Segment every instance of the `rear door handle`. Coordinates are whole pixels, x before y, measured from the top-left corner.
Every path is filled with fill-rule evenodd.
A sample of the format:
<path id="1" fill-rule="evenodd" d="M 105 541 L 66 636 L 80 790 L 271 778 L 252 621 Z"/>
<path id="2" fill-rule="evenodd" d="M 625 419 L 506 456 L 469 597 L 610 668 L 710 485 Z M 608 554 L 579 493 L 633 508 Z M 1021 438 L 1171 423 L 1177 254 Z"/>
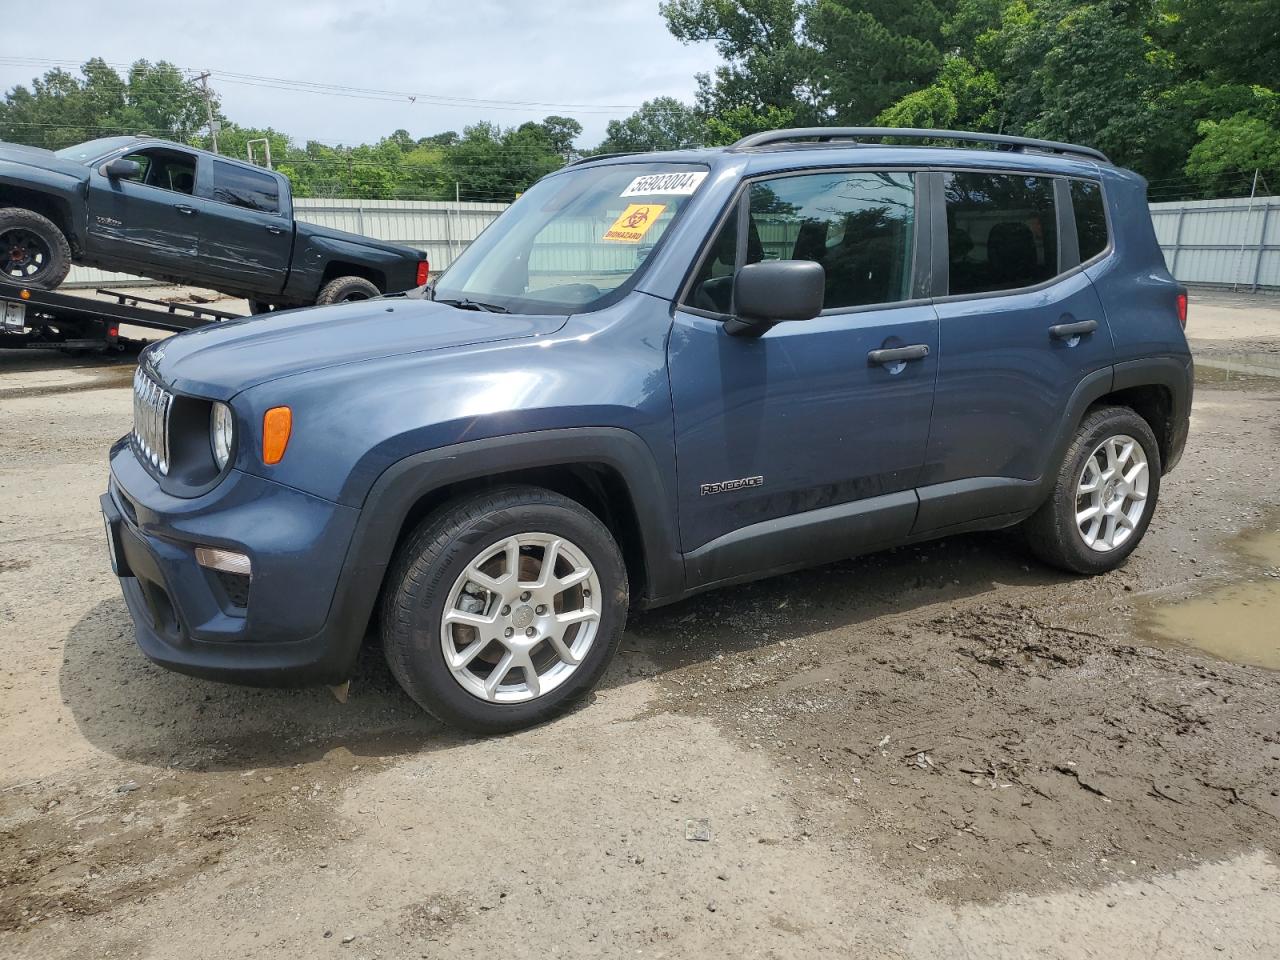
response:
<path id="1" fill-rule="evenodd" d="M 873 365 L 887 365 L 907 361 L 923 359 L 929 355 L 930 351 L 928 344 L 917 344 L 907 346 L 872 350 L 868 354 L 868 362 Z"/>
<path id="2" fill-rule="evenodd" d="M 1052 338 L 1065 340 L 1091 333 L 1097 329 L 1099 323 L 1095 320 L 1085 320 L 1081 321 L 1059 324 L 1049 327 L 1049 333 Z"/>
<path id="3" fill-rule="evenodd" d="M 279 235 L 283 233 L 283 228 L 277 226 L 269 225 L 265 225 L 265 229 L 270 233 L 274 235 Z"/>
<path id="4" fill-rule="evenodd" d="M 195 215 L 197 211 L 192 207 L 182 204 L 178 204 L 174 207 L 181 215 L 188 216 Z"/>

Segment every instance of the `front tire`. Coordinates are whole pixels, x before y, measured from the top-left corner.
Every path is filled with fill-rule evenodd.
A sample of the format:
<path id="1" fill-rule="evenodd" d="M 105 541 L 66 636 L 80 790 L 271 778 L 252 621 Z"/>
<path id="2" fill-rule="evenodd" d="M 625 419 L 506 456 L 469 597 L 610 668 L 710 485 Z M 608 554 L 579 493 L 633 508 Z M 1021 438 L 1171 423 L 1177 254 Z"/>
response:
<path id="1" fill-rule="evenodd" d="M 71 266 L 72 254 L 67 238 L 59 227 L 49 219 L 33 211 L 21 208 L 11 207 L 0 209 L 0 277 L 16 284 L 50 290 L 55 289 L 66 278 Z"/>
<path id="2" fill-rule="evenodd" d="M 316 305 L 324 305 L 368 299 L 381 296 L 381 292 L 375 284 L 365 278 L 357 276 L 344 276 L 332 280 L 321 289 L 316 300 Z"/>
<path id="3" fill-rule="evenodd" d="M 381 627 L 384 651 L 392 673 L 408 695 L 434 716 L 452 725 L 483 734 L 507 732 L 543 722 L 565 711 L 596 685 L 618 648 L 628 610 L 628 582 L 621 554 L 607 527 L 577 502 L 540 487 L 511 486 L 457 500 L 422 522 L 400 551 L 389 574 L 382 605 Z"/>
<path id="4" fill-rule="evenodd" d="M 1050 497 L 1024 524 L 1029 547 L 1041 561 L 1071 572 L 1092 575 L 1114 570 L 1136 549 L 1147 529 L 1158 500 L 1162 468 L 1159 445 L 1147 421 L 1126 407 L 1101 407 L 1089 413 L 1078 428 L 1059 471 Z"/>

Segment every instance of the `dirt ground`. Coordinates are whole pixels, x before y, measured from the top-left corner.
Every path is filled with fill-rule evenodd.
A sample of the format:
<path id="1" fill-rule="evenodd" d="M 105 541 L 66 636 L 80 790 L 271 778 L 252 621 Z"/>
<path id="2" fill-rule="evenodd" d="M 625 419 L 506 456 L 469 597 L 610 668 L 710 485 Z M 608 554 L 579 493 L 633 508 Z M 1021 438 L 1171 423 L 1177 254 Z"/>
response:
<path id="1" fill-rule="evenodd" d="M 1280 356 L 1280 299 L 1196 295 L 1190 323 L 1201 371 L 1187 456 L 1166 482 L 1147 541 L 1118 573 L 1083 581 L 1038 566 L 1011 533 L 967 536 L 845 562 L 717 593 L 632 618 L 620 656 L 593 701 L 560 721 L 513 736 L 475 740 L 427 720 L 394 685 L 376 648 L 366 651 L 345 706 L 324 690 L 258 691 L 181 678 L 150 665 L 133 645 L 129 618 L 108 567 L 98 507 L 108 445 L 129 428 L 131 359 L 0 353 L 0 957 L 36 958 L 535 957 L 1175 958 L 1280 956 L 1280 679 L 1280 620 L 1256 612 L 1280 609 L 1280 376 L 1256 373 Z M 1181 618 L 1185 601 L 1210 610 L 1211 637 Z M 1230 663 L 1178 641 L 1183 630 L 1245 662 Z"/>

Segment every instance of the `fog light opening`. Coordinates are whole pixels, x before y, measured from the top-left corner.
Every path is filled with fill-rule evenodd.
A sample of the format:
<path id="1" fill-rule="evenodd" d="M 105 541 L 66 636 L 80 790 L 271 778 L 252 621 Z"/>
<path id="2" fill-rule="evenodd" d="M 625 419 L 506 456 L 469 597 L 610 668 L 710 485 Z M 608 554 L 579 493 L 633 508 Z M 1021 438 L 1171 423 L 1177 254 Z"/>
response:
<path id="1" fill-rule="evenodd" d="M 209 569 L 252 577 L 250 557 L 243 554 L 218 548 L 202 547 L 196 547 L 195 554 L 198 565 Z"/>

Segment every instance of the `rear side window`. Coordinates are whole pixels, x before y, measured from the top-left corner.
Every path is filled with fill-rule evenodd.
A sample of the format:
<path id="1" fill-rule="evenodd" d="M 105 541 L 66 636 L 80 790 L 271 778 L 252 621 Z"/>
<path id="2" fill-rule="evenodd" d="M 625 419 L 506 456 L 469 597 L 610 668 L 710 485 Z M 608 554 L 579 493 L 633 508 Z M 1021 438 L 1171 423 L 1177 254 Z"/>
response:
<path id="1" fill-rule="evenodd" d="M 749 187 L 745 265 L 766 260 L 808 260 L 822 264 L 826 278 L 824 310 L 899 302 L 910 298 L 915 234 L 915 179 L 912 173 L 858 171 L 797 175 L 753 182 Z M 695 279 L 688 305 L 715 313 L 730 312 L 732 278 L 736 270 L 739 218 L 732 215 L 713 241 Z"/>
<path id="2" fill-rule="evenodd" d="M 1052 178 L 1014 174 L 952 173 L 945 176 L 945 197 L 949 236 L 950 295 L 976 294 L 1027 287 L 1047 281 L 1059 273 L 1057 227 Z"/>
<path id="3" fill-rule="evenodd" d="M 278 213 L 280 208 L 278 182 L 275 177 L 244 168 L 238 165 L 215 160 L 213 164 L 213 200 L 267 213 Z"/>
<path id="4" fill-rule="evenodd" d="M 1100 183 L 1073 179 L 1070 183 L 1071 197 L 1078 237 L 1080 262 L 1086 262 L 1104 251 L 1109 244 L 1107 222 Z"/>

